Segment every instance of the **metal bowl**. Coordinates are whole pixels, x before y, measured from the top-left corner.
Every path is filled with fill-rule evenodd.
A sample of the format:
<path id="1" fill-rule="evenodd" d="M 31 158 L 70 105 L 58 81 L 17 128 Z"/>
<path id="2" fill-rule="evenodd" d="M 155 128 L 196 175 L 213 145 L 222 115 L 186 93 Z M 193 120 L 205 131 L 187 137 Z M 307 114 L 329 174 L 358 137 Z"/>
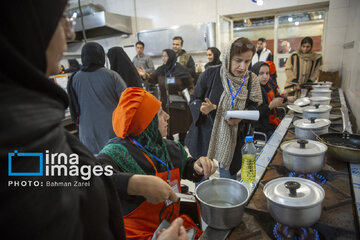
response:
<path id="1" fill-rule="evenodd" d="M 232 179 L 220 178 L 205 181 L 198 185 L 194 192 L 199 205 L 202 219 L 211 227 L 217 229 L 231 229 L 237 226 L 241 223 L 244 210 L 249 197 L 248 189 L 240 182 Z"/>

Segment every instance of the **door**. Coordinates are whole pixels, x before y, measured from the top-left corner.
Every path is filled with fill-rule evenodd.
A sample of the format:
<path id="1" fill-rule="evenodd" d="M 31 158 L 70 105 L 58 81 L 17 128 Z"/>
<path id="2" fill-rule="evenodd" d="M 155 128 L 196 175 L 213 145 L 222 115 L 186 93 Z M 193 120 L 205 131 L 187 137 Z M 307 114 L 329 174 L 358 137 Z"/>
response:
<path id="1" fill-rule="evenodd" d="M 218 15 L 217 27 L 216 42 L 216 46 L 222 53 L 225 49 L 225 47 L 233 38 L 233 20 L 230 19 L 226 17 Z"/>

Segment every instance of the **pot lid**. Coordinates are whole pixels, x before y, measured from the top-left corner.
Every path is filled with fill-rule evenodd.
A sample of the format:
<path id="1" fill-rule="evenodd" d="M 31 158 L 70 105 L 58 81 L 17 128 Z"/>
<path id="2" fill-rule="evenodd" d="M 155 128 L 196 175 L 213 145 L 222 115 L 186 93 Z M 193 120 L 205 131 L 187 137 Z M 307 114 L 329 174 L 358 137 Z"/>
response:
<path id="1" fill-rule="evenodd" d="M 321 119 L 311 118 L 309 119 L 301 119 L 297 120 L 294 122 L 294 126 L 298 127 L 302 129 L 317 129 L 330 126 L 331 122 L 330 120 L 326 119 Z"/>
<path id="2" fill-rule="evenodd" d="M 328 101 L 332 99 L 328 97 L 324 97 L 318 96 L 320 97 L 310 97 L 310 100 L 313 101 Z"/>
<path id="3" fill-rule="evenodd" d="M 303 156 L 310 156 L 319 155 L 327 151 L 327 146 L 324 144 L 317 141 L 309 140 L 297 139 L 299 140 L 293 140 L 287 141 L 281 144 L 280 146 L 281 150 L 287 153 L 292 155 Z"/>
<path id="4" fill-rule="evenodd" d="M 300 98 L 294 101 L 294 105 L 300 106 L 300 107 L 304 106 L 309 105 L 311 101 L 310 100 L 308 97 L 303 97 L 301 98 Z"/>
<path id="5" fill-rule="evenodd" d="M 321 186 L 314 182 L 306 179 L 295 177 L 282 177 L 271 180 L 264 187 L 264 193 L 267 199 L 276 203 L 282 205 L 289 207 L 298 208 L 303 208 L 310 207 L 317 204 L 322 202 L 325 196 L 325 192 Z"/>
<path id="6" fill-rule="evenodd" d="M 320 92 L 323 93 L 327 93 L 332 92 L 332 90 L 326 89 L 313 89 L 315 90 L 311 90 L 311 92 L 316 92 L 316 93 Z"/>
<path id="7" fill-rule="evenodd" d="M 327 112 L 331 110 L 333 108 L 329 105 L 324 105 L 314 104 L 316 105 L 304 107 L 303 112 L 320 113 Z"/>
<path id="8" fill-rule="evenodd" d="M 291 104 L 287 105 L 287 108 L 295 112 L 299 113 L 303 113 L 303 108 L 294 104 Z"/>

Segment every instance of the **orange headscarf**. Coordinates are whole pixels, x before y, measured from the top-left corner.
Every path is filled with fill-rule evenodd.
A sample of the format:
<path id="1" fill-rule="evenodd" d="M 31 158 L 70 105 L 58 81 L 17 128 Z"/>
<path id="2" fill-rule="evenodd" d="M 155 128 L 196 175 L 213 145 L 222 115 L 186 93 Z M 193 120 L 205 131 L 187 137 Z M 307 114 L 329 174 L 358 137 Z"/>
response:
<path id="1" fill-rule="evenodd" d="M 266 62 L 269 66 L 269 74 L 272 75 L 276 73 L 276 68 L 274 62 L 270 61 L 266 61 Z"/>
<path id="2" fill-rule="evenodd" d="M 154 96 L 143 89 L 134 87 L 128 87 L 122 94 L 118 105 L 114 111 L 112 121 L 114 131 L 117 136 L 124 139 L 129 135 L 133 137 L 137 136 L 145 130 L 151 122 L 157 113 L 161 106 L 161 102 L 154 97 Z"/>

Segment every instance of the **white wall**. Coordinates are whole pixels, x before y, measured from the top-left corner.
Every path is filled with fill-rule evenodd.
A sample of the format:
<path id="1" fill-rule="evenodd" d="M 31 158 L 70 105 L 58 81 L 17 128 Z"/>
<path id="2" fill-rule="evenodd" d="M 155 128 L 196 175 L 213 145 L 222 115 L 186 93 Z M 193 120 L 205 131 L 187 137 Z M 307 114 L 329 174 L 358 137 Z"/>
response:
<path id="1" fill-rule="evenodd" d="M 219 14 L 224 15 L 229 15 L 234 14 L 254 12 L 271 10 L 275 10 L 283 8 L 298 7 L 303 5 L 319 3 L 328 2 L 328 0 L 264 0 L 262 6 L 258 6 L 250 0 L 218 0 L 218 4 Z"/>
<path id="2" fill-rule="evenodd" d="M 342 58 L 342 83 L 341 85 L 345 93 L 346 98 L 353 113 L 356 119 L 357 128 L 358 128 L 357 132 L 360 133 L 360 70 L 359 66 L 360 58 L 360 29 L 359 25 L 360 21 L 360 0 L 349 0 L 343 2 L 348 2 L 348 4 L 344 7 L 348 6 L 347 15 L 347 24 L 344 28 L 344 43 L 346 43 L 354 41 L 354 47 L 349 49 L 342 49 L 342 43 L 340 47 L 343 51 Z M 335 8 L 340 5 L 333 4 L 335 5 L 330 4 L 330 8 L 337 12 L 344 9 Z"/>
<path id="3" fill-rule="evenodd" d="M 113 12 L 132 17 L 132 24 L 133 34 L 126 38 L 114 37 L 101 40 L 97 40 L 107 49 L 115 45 L 122 46 L 136 43 L 136 31 L 167 27 L 171 26 L 205 22 L 217 22 L 217 15 L 246 15 L 257 14 L 262 11 L 267 12 L 277 12 L 282 9 L 287 8 L 302 8 L 307 5 L 314 4 L 329 3 L 329 9 L 326 21 L 324 51 L 324 64 L 323 69 L 326 71 L 339 71 L 342 79 L 342 86 L 350 103 L 351 108 L 357 119 L 358 125 L 360 126 L 360 104 L 358 100 L 360 90 L 359 81 L 360 73 L 355 64 L 359 62 L 360 42 L 360 32 L 359 28 L 360 18 L 360 0 L 264 0 L 263 6 L 258 6 L 249 0 L 152 0 L 83 0 L 81 4 L 93 3 L 103 5 L 107 11 Z M 342 48 L 344 43 L 354 41 L 356 42 L 354 48 L 347 50 Z M 206 61 L 206 57 L 198 54 L 194 56 L 197 63 L 200 59 L 204 64 Z M 70 0 L 71 7 L 78 5 L 76 0 Z M 160 59 L 154 59 L 156 65 L 161 64 Z M 78 45 L 77 49 L 82 49 Z"/>

